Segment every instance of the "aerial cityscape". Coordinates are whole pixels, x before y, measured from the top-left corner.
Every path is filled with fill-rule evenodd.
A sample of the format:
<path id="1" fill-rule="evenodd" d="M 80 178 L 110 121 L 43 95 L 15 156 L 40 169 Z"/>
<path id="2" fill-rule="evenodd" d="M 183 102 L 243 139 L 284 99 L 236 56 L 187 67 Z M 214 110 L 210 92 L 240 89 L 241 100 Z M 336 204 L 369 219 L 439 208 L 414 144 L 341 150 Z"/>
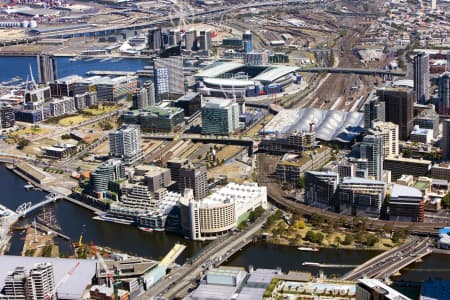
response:
<path id="1" fill-rule="evenodd" d="M 280 0 L 274 1 L 188 0 L 0 0 L 0 269 L 0 300 L 167 300 L 175 299 L 198 300 L 348 300 L 450 300 L 450 0 Z"/>

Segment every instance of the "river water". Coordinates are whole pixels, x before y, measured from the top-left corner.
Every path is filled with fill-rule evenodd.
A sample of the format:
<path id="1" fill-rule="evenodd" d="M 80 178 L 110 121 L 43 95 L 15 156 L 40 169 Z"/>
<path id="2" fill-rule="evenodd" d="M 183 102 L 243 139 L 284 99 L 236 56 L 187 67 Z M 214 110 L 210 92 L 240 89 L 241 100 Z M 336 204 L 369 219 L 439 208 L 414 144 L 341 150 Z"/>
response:
<path id="1" fill-rule="evenodd" d="M 85 242 L 92 241 L 96 244 L 154 259 L 161 259 L 177 241 L 183 243 L 188 247 L 177 261 L 179 263 L 201 251 L 206 244 L 187 240 L 180 236 L 164 232 L 147 233 L 130 226 L 93 220 L 91 212 L 65 201 L 61 201 L 55 204 L 55 213 L 63 232 L 74 240 L 78 240 L 83 225 L 86 225 Z M 256 243 L 249 246 L 230 258 L 227 264 L 246 267 L 250 265 L 257 267 L 272 268 L 281 267 L 284 271 L 291 270 L 309 271 L 316 275 L 320 269 L 302 266 L 302 262 L 308 261 L 328 264 L 357 265 L 369 259 L 379 252 L 373 251 L 330 249 L 322 249 L 318 252 L 300 252 L 294 247 L 281 246 L 262 243 Z M 93 70 L 104 70 L 135 71 L 148 65 L 148 61 L 143 59 L 124 59 L 117 62 L 105 61 L 87 61 L 83 60 L 72 62 L 67 58 L 57 58 L 59 77 L 75 74 L 84 76 L 86 71 Z M 23 187 L 25 182 L 10 171 L 0 166 L 0 203 L 14 210 L 23 202 L 30 202 L 34 203 L 43 200 L 45 193 L 38 191 L 25 191 Z M 403 280 L 420 281 L 430 278 L 439 277 L 450 281 L 450 255 L 434 254 L 425 258 L 422 263 L 417 263 L 404 270 L 398 279 Z M 34 70 L 35 78 L 37 74 L 35 57 L 0 57 L 0 81 L 8 80 L 16 76 L 26 79 L 30 64 Z M 20 254 L 23 243 L 19 232 L 13 235 L 10 254 Z M 351 268 L 322 268 L 326 275 L 332 274 L 341 275 Z M 31 222 L 33 216 L 29 216 L 24 222 Z"/>

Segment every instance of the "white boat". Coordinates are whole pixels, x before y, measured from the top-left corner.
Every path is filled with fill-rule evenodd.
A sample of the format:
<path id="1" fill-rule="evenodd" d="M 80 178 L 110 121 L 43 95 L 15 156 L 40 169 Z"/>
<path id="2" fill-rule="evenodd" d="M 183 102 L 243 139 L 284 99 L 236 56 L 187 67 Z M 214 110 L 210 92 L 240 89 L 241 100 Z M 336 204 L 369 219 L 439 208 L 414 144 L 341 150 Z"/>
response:
<path id="1" fill-rule="evenodd" d="M 143 231 L 146 232 L 153 232 L 153 229 L 151 228 L 146 227 L 138 226 L 138 229 Z"/>
<path id="2" fill-rule="evenodd" d="M 320 267 L 321 265 L 320 263 L 316 262 L 304 262 L 303 261 L 302 266 L 309 266 Z"/>
<path id="3" fill-rule="evenodd" d="M 297 249 L 300 251 L 308 251 L 315 252 L 319 251 L 319 248 L 313 247 L 298 247 Z"/>
<path id="4" fill-rule="evenodd" d="M 24 189 L 29 190 L 34 188 L 34 185 L 30 184 L 26 184 L 25 186 L 24 184 Z"/>
<path id="5" fill-rule="evenodd" d="M 103 215 L 98 216 L 92 218 L 98 220 L 111 222 L 120 224 L 129 225 L 133 223 L 133 221 L 131 220 L 116 218 Z"/>

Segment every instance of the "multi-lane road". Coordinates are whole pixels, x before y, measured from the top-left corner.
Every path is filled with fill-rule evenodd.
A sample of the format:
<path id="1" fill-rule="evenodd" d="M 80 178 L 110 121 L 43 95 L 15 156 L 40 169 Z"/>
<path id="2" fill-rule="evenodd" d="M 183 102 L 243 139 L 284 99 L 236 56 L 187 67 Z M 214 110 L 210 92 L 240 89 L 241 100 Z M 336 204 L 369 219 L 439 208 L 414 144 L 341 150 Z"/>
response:
<path id="1" fill-rule="evenodd" d="M 413 237 L 413 238 L 401 245 L 375 257 L 343 276 L 342 279 L 347 280 L 355 280 L 363 277 L 384 279 L 389 277 L 408 265 L 423 257 L 431 252 L 430 246 L 431 242 L 431 238 L 425 238 Z"/>
<path id="2" fill-rule="evenodd" d="M 187 294 L 189 289 L 195 281 L 199 278 L 201 273 L 205 270 L 205 266 L 213 262 L 216 266 L 221 264 L 224 260 L 239 250 L 251 241 L 255 235 L 265 222 L 272 211 L 272 209 L 268 209 L 261 217 L 242 232 L 231 234 L 219 243 L 217 243 L 212 247 L 203 253 L 201 257 L 191 264 L 186 263 L 179 268 L 175 270 L 174 274 L 170 274 L 156 284 L 139 297 L 139 300 L 148 299 L 152 296 L 159 296 L 170 299 L 178 295 L 183 296 Z"/>

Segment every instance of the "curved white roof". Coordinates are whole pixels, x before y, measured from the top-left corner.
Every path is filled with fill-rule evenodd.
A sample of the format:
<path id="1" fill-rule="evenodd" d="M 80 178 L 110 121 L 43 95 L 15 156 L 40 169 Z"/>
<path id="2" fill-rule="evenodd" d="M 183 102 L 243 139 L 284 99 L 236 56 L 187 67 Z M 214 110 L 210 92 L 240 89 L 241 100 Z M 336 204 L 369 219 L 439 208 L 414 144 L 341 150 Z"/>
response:
<path id="1" fill-rule="evenodd" d="M 317 138 L 326 141 L 333 141 L 350 142 L 363 131 L 363 127 L 364 117 L 362 113 L 356 112 L 349 112 L 334 110 L 325 110 L 310 108 L 304 109 L 288 109 L 280 111 L 265 127 L 265 132 L 270 132 L 284 134 L 295 131 L 309 131 L 310 125 L 313 122 Z"/>
<path id="2" fill-rule="evenodd" d="M 252 79 L 259 81 L 265 81 L 270 82 L 274 81 L 279 78 L 285 76 L 298 70 L 300 68 L 292 66 L 277 65 L 272 67 L 265 71 L 259 74 L 255 77 Z"/>
<path id="3" fill-rule="evenodd" d="M 243 87 L 255 85 L 255 81 L 247 80 L 236 79 L 214 78 L 204 78 L 203 81 L 206 84 L 216 85 L 217 86 L 221 86 L 225 88 L 230 88 L 234 87 L 238 88 L 239 87 Z"/>
<path id="4" fill-rule="evenodd" d="M 221 74 L 226 73 L 241 67 L 245 65 L 243 63 L 231 62 L 216 62 L 218 63 L 214 63 L 211 65 L 206 67 L 198 72 L 195 76 L 195 77 L 199 77 L 203 78 L 206 77 L 215 77 Z"/>

